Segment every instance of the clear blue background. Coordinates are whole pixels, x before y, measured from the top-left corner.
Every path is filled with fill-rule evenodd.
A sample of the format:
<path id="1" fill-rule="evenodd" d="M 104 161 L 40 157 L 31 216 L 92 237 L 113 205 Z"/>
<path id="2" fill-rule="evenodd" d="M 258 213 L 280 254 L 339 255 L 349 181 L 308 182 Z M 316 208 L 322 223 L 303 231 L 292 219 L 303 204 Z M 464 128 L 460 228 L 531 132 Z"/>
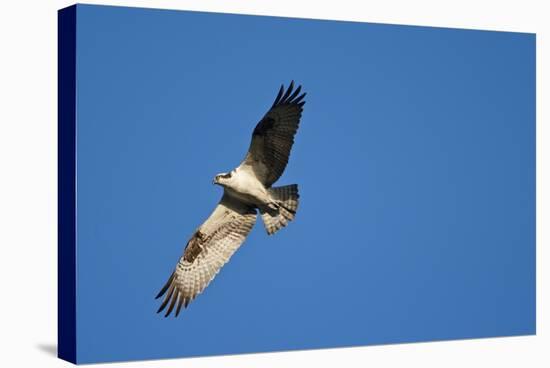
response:
<path id="1" fill-rule="evenodd" d="M 77 16 L 77 158 L 78 252 L 77 346 L 78 362 L 88 362 L 268 351 L 526 334 L 535 334 L 535 34 L 525 34 L 198 13 L 79 5 Z M 295 79 L 309 94 L 288 168 L 278 184 L 299 183 L 302 200 L 295 223 L 269 238 L 259 221 L 245 243 L 202 295 L 176 319 L 157 316 L 155 296 L 171 272 L 193 230 L 210 214 L 223 192 L 210 182 L 215 174 L 237 167 L 247 150 L 252 129 L 271 104 L 281 83 Z"/>

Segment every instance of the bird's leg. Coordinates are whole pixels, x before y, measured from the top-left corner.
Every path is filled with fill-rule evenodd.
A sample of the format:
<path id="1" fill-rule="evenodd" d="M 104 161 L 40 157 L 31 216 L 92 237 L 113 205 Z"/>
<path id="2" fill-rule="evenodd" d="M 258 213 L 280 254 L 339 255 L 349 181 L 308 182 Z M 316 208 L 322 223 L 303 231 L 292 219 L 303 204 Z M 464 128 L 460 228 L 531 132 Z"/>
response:
<path id="1" fill-rule="evenodd" d="M 268 208 L 268 212 L 272 214 L 273 215 L 277 214 L 279 211 L 280 205 L 275 201 L 269 201 L 266 206 Z"/>

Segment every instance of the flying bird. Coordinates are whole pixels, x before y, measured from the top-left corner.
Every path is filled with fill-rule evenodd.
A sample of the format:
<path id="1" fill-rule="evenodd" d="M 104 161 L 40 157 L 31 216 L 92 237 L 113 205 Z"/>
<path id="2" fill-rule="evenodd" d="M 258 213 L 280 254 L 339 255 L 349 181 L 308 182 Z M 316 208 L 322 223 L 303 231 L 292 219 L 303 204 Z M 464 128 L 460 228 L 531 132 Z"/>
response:
<path id="1" fill-rule="evenodd" d="M 161 312 L 167 307 L 165 318 L 176 308 L 175 316 L 204 290 L 220 270 L 245 240 L 255 223 L 259 211 L 268 234 L 272 235 L 294 219 L 298 206 L 298 188 L 297 184 L 273 187 L 286 168 L 303 109 L 305 93 L 300 94 L 301 86 L 295 89 L 293 80 L 287 89 L 282 85 L 270 109 L 256 125 L 247 154 L 238 167 L 227 173 L 222 173 L 215 176 L 213 183 L 223 187 L 223 196 L 210 216 L 193 234 L 187 243 L 186 247 L 173 272 L 164 286 L 157 295 L 157 299 L 165 295 L 157 313 Z"/>

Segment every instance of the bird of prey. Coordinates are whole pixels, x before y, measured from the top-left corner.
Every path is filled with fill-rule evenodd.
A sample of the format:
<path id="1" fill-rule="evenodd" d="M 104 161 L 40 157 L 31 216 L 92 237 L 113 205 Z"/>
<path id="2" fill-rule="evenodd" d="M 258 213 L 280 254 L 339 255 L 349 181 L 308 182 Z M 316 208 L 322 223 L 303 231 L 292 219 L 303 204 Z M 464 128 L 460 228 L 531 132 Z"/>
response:
<path id="1" fill-rule="evenodd" d="M 300 94 L 301 86 L 294 90 L 294 80 L 287 89 L 282 85 L 270 109 L 255 127 L 247 154 L 238 167 L 227 173 L 222 173 L 215 176 L 213 183 L 223 187 L 223 196 L 211 215 L 192 235 L 171 276 L 155 298 L 165 297 L 157 312 L 158 314 L 168 306 L 165 316 L 166 318 L 176 306 L 175 316 L 179 315 L 182 305 L 186 307 L 199 294 L 205 289 L 222 267 L 241 245 L 255 224 L 258 210 L 262 218 L 267 232 L 270 236 L 294 219 L 298 206 L 298 186 L 295 184 L 277 187 L 272 187 L 285 170 L 303 110 L 305 93 Z"/>

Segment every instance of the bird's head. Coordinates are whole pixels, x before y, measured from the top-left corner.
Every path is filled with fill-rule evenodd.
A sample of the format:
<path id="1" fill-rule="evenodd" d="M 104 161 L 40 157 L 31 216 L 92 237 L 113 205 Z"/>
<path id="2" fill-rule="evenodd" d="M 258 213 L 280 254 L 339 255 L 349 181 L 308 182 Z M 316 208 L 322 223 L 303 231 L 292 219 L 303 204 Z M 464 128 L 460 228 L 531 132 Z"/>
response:
<path id="1" fill-rule="evenodd" d="M 220 186 L 225 186 L 231 178 L 233 173 L 234 172 L 229 172 L 227 173 L 221 173 L 216 175 L 213 180 L 213 184 L 222 185 Z"/>

